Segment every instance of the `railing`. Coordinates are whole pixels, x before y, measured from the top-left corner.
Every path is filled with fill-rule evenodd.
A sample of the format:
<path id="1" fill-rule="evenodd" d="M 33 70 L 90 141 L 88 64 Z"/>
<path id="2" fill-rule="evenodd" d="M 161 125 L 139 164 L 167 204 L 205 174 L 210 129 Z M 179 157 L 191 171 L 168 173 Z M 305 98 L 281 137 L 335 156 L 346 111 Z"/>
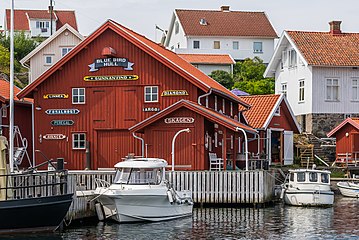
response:
<path id="1" fill-rule="evenodd" d="M 332 166 L 337 165 L 341 167 L 356 166 L 354 167 L 359 166 L 359 152 L 354 152 L 350 153 L 346 152 L 348 153 L 337 153 L 336 160 L 334 161 Z"/>
<path id="2" fill-rule="evenodd" d="M 64 194 L 68 194 L 68 186 L 67 171 L 62 170 L 60 171 L 52 171 L 16 173 L 12 174 L 0 175 L 0 200 L 25 199 L 25 198 L 42 197 Z"/>

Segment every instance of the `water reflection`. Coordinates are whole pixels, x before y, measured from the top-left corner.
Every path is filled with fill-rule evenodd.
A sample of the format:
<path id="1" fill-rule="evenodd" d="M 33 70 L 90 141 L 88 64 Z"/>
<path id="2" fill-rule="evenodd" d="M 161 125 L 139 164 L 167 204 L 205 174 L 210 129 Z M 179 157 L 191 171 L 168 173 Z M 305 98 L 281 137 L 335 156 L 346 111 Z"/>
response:
<path id="1" fill-rule="evenodd" d="M 250 208 L 195 208 L 192 218 L 186 218 L 172 221 L 153 223 L 122 224 L 110 223 L 99 223 L 94 226 L 86 226 L 67 230 L 61 235 L 65 239 L 332 239 L 336 238 L 347 239 L 359 239 L 359 199 L 337 197 L 334 207 L 328 208 L 308 208 L 284 206 L 280 204 L 270 207 L 258 209 Z"/>

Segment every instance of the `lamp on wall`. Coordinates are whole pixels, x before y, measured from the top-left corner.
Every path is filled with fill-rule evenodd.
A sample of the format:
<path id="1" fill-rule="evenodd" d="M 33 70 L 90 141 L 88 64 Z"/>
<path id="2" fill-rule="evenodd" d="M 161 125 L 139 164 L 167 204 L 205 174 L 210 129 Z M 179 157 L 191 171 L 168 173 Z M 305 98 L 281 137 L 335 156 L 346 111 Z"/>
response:
<path id="1" fill-rule="evenodd" d="M 348 137 L 349 135 L 348 131 L 347 133 L 346 131 L 345 136 Z"/>

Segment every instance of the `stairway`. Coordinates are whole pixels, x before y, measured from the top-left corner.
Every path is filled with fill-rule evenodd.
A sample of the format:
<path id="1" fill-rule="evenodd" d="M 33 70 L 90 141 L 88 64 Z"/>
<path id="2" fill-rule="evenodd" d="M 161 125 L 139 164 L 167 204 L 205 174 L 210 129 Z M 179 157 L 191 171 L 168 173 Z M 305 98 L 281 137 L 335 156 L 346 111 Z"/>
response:
<path id="1" fill-rule="evenodd" d="M 314 163 L 314 145 L 312 144 L 302 144 L 300 145 L 296 145 L 297 149 L 297 157 L 298 155 L 300 159 L 300 163 L 302 167 L 311 167 Z"/>

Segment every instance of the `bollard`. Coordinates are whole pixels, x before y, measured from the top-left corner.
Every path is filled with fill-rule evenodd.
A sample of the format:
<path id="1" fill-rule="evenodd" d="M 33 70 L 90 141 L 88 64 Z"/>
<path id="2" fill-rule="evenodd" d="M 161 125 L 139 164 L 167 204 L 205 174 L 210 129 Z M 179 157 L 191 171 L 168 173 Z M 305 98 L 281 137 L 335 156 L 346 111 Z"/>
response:
<path id="1" fill-rule="evenodd" d="M 64 158 L 57 158 L 57 169 L 58 171 L 63 170 L 64 170 Z"/>

